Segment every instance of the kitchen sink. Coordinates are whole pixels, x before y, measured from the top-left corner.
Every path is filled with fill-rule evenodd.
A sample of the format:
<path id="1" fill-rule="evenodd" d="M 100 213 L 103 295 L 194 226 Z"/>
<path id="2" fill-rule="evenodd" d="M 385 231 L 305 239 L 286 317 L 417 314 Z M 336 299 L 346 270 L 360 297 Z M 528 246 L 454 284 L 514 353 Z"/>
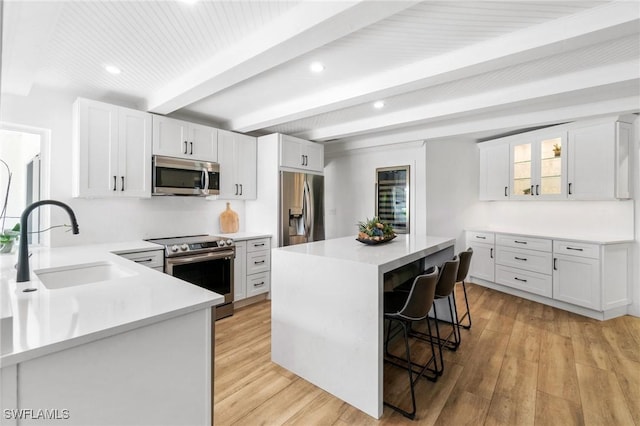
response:
<path id="1" fill-rule="evenodd" d="M 35 270 L 33 272 L 47 289 L 58 289 L 99 282 L 112 280 L 126 277 L 136 275 L 136 273 L 111 262 L 103 261 L 99 262 Z"/>

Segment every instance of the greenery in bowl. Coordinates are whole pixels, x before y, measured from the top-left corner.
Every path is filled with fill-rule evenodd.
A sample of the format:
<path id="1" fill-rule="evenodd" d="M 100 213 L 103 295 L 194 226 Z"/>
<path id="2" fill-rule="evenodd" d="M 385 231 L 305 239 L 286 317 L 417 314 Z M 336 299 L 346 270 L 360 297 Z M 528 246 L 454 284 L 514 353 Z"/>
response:
<path id="1" fill-rule="evenodd" d="M 393 238 L 395 234 L 391 225 L 383 223 L 378 216 L 358 223 L 359 231 L 357 239 L 378 241 Z"/>

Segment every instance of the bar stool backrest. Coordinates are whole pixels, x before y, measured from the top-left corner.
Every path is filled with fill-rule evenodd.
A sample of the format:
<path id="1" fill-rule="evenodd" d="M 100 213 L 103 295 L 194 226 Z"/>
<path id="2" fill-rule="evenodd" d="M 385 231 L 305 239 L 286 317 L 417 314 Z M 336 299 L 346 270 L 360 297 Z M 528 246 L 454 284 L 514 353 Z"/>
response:
<path id="1" fill-rule="evenodd" d="M 426 318 L 431 307 L 435 296 L 435 290 L 438 278 L 438 269 L 436 268 L 432 273 L 417 276 L 414 281 L 408 297 L 403 308 L 398 311 L 396 315 L 401 318 L 412 321 L 419 321 Z"/>
<path id="2" fill-rule="evenodd" d="M 453 260 L 444 262 L 441 268 L 435 293 L 436 297 L 440 298 L 449 296 L 451 293 L 456 283 L 457 274 L 459 266 L 460 261 L 457 255 Z"/>
<path id="3" fill-rule="evenodd" d="M 465 280 L 467 276 L 469 270 L 471 259 L 474 250 L 470 247 L 465 251 L 459 253 L 458 255 L 460 262 L 457 275 L 456 282 L 461 282 Z"/>

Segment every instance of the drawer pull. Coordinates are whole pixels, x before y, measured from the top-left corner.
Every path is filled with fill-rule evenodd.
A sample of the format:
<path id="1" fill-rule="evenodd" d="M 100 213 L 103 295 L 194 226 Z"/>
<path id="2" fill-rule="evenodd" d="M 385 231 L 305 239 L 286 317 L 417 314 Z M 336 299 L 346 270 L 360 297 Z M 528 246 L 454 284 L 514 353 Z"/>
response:
<path id="1" fill-rule="evenodd" d="M 264 264 L 265 262 L 265 260 L 260 260 L 262 261 L 254 261 L 255 266 L 256 265 L 260 264 Z"/>
<path id="2" fill-rule="evenodd" d="M 257 287 L 262 286 L 266 283 L 263 281 L 259 283 L 254 283 L 254 287 Z"/>
<path id="3" fill-rule="evenodd" d="M 258 247 L 266 245 L 264 244 L 266 243 L 261 243 L 259 244 L 254 244 L 254 247 Z"/>
<path id="4" fill-rule="evenodd" d="M 526 246 L 527 242 L 526 241 L 522 241 L 514 240 L 514 242 L 520 244 L 525 244 Z"/>
<path id="5" fill-rule="evenodd" d="M 139 263 L 148 263 L 153 261 L 153 258 L 150 258 L 146 259 L 142 259 L 134 260 L 134 262 Z"/>
<path id="6" fill-rule="evenodd" d="M 474 236 L 478 239 L 481 239 L 486 240 L 486 237 L 484 236 Z"/>
<path id="7" fill-rule="evenodd" d="M 527 258 L 513 257 L 517 260 L 523 261 L 527 261 L 528 260 Z"/>
<path id="8" fill-rule="evenodd" d="M 521 279 L 517 277 L 514 277 L 514 279 L 522 282 L 527 282 L 527 280 L 525 279 Z"/>
<path id="9" fill-rule="evenodd" d="M 584 250 L 581 248 L 576 248 L 567 246 L 567 250 L 582 251 Z"/>

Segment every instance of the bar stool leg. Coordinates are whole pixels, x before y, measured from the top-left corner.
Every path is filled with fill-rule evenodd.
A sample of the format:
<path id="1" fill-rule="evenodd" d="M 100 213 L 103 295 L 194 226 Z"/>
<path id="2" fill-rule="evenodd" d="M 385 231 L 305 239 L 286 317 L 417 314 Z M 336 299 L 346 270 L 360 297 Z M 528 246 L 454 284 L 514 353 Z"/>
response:
<path id="1" fill-rule="evenodd" d="M 459 319 L 460 326 L 466 329 L 470 329 L 472 324 L 471 316 L 469 307 L 468 298 L 467 294 L 465 281 L 463 279 L 462 283 L 465 300 L 466 310 L 465 314 Z M 466 325 L 462 324 L 462 321 L 466 318 L 468 318 L 468 324 Z"/>

